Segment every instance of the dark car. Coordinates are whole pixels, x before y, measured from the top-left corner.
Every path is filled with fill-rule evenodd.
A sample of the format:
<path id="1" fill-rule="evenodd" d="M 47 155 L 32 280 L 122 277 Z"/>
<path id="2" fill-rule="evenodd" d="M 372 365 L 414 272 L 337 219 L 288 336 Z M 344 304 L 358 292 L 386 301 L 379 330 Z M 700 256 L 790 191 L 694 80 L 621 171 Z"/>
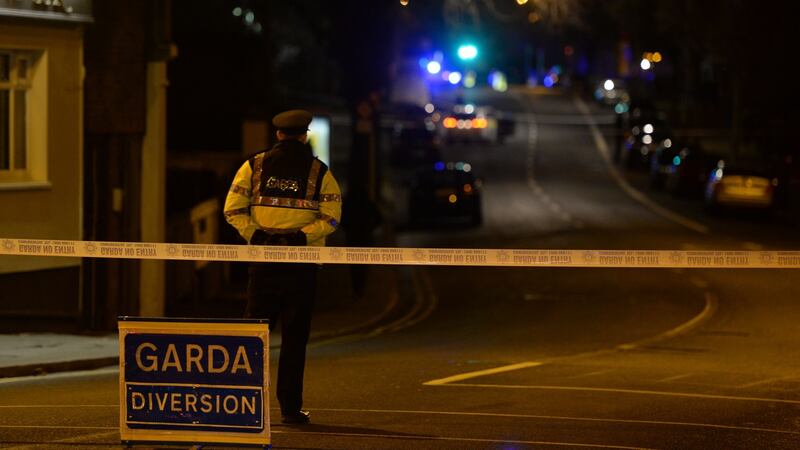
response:
<path id="1" fill-rule="evenodd" d="M 438 162 L 429 168 L 418 171 L 412 179 L 410 187 L 409 204 L 409 225 L 418 226 L 434 224 L 457 224 L 477 226 L 482 223 L 482 213 L 480 189 L 480 181 L 471 172 L 471 166 L 467 163 L 450 163 Z"/>
<path id="2" fill-rule="evenodd" d="M 674 156 L 671 163 L 671 167 L 667 171 L 665 186 L 666 190 L 675 195 L 682 196 L 695 196 L 700 197 L 702 193 L 710 171 L 714 168 L 718 160 L 718 158 L 705 152 L 699 145 L 695 144 L 687 146 L 679 146 L 679 150 Z"/>
<path id="3" fill-rule="evenodd" d="M 665 121 L 656 118 L 654 119 L 643 118 L 632 122 L 628 129 L 625 131 L 622 150 L 623 160 L 628 168 L 647 168 L 650 162 L 650 156 L 665 139 L 671 138 L 671 130 Z"/>
<path id="4" fill-rule="evenodd" d="M 662 188 L 668 176 L 673 169 L 673 163 L 676 157 L 681 150 L 681 146 L 673 142 L 673 140 L 668 138 L 663 140 L 650 155 L 649 174 L 649 183 L 651 188 L 657 190 Z"/>
<path id="5" fill-rule="evenodd" d="M 435 133 L 422 126 L 397 126 L 392 134 L 391 145 L 391 161 L 394 166 L 398 168 L 411 169 L 430 165 L 441 159 L 441 150 L 438 138 Z"/>

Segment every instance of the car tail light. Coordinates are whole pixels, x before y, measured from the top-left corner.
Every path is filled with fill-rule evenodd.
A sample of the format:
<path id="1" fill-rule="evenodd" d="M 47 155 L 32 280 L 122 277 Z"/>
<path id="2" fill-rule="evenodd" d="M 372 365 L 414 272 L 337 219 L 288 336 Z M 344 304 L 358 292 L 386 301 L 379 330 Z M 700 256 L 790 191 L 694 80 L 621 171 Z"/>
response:
<path id="1" fill-rule="evenodd" d="M 446 128 L 451 129 L 456 127 L 457 126 L 457 122 L 456 118 L 452 117 L 446 117 L 443 121 L 443 126 Z"/>
<path id="2" fill-rule="evenodd" d="M 487 119 L 483 118 L 475 118 L 471 120 L 472 124 L 472 128 L 484 129 L 488 126 L 488 122 Z"/>

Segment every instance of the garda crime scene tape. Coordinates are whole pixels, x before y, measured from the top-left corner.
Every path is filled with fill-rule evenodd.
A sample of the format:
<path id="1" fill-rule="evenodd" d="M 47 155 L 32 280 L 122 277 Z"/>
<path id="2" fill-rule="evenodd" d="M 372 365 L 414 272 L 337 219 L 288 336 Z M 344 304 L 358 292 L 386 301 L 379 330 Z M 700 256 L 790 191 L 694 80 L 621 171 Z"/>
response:
<path id="1" fill-rule="evenodd" d="M 189 244 L 25 239 L 0 238 L 0 255 L 46 256 L 131 259 L 144 260 L 174 260 L 345 264 L 504 267 L 585 267 L 608 268 L 735 268 L 800 269 L 800 251 L 632 250 L 577 250 L 401 248 L 307 247 L 254 246 L 242 245 Z"/>

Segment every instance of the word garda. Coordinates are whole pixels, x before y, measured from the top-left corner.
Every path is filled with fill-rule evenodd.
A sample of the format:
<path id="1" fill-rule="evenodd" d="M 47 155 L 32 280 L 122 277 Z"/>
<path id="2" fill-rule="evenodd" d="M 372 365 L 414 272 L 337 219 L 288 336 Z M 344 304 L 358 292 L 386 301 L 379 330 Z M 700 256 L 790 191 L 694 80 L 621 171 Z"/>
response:
<path id="1" fill-rule="evenodd" d="M 135 359 L 138 368 L 144 372 L 158 371 L 165 372 L 172 370 L 179 372 L 192 372 L 194 368 L 198 373 L 223 373 L 229 370 L 231 374 L 236 374 L 240 369 L 252 375 L 252 369 L 244 345 L 238 345 L 232 364 L 229 364 L 231 359 L 227 348 L 221 345 L 211 344 L 206 347 L 196 344 L 187 344 L 183 353 L 179 356 L 175 343 L 169 343 L 162 357 L 158 347 L 150 342 L 143 342 L 136 348 Z"/>

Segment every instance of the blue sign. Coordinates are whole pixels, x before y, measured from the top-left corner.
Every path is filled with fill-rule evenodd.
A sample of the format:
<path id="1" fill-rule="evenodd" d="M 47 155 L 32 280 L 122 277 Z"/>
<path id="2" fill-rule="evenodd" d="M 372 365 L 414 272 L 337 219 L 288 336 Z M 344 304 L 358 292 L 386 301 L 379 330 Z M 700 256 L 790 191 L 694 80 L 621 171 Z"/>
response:
<path id="1" fill-rule="evenodd" d="M 185 319 L 126 319 L 120 322 L 120 429 L 123 442 L 172 442 L 250 444 L 269 447 L 268 366 L 268 330 L 265 321 L 192 321 Z"/>
<path id="2" fill-rule="evenodd" d="M 214 430 L 223 425 L 227 431 L 252 432 L 259 432 L 263 430 L 262 388 L 223 388 L 203 387 L 138 385 L 129 383 L 126 388 L 127 423 L 130 428 L 143 428 L 152 429 L 154 424 L 162 425 L 162 429 L 175 429 Z"/>
<path id="3" fill-rule="evenodd" d="M 262 339 L 255 337 L 204 335 L 148 334 L 128 334 L 125 338 L 125 379 L 129 382 L 162 383 L 222 384 L 226 385 L 257 386 L 263 385 L 264 375 L 262 370 L 264 362 L 264 352 Z"/>

